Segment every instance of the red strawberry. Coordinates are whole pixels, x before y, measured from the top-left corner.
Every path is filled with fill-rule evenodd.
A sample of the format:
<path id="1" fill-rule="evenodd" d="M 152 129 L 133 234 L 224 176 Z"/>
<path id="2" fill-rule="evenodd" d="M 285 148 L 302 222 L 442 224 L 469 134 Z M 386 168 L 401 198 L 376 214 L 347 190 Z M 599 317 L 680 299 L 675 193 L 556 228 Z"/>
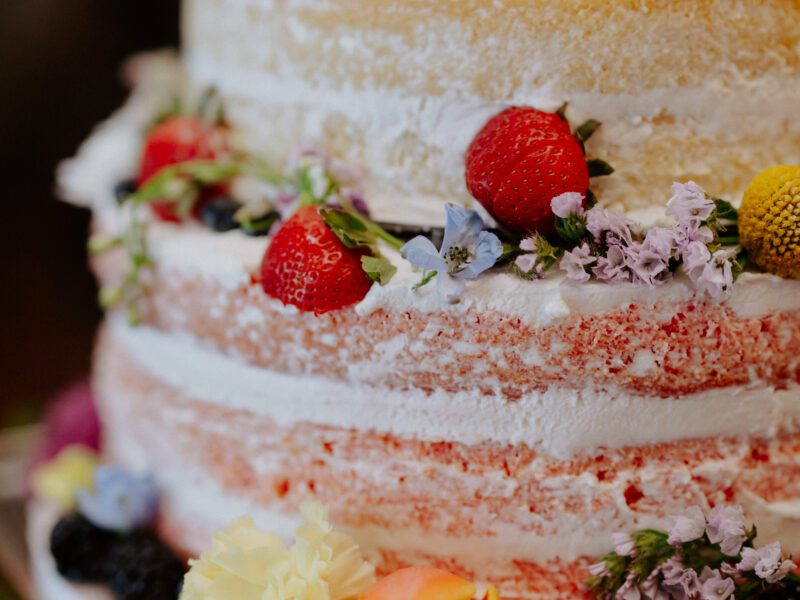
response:
<path id="1" fill-rule="evenodd" d="M 552 198 L 564 192 L 586 193 L 589 187 L 589 175 L 584 154 L 579 143 L 571 134 L 568 123 L 558 115 L 526 107 L 512 107 L 493 117 L 473 139 L 466 153 L 466 184 L 470 192 L 501 225 L 514 232 L 523 233 L 539 232 L 548 235 L 554 233 L 554 219 L 550 205 Z"/>
<path id="2" fill-rule="evenodd" d="M 208 126 L 195 116 L 177 116 L 165 120 L 150 131 L 145 141 L 138 178 L 138 185 L 143 184 L 164 167 L 192 160 L 213 159 L 227 150 L 227 135 L 225 129 L 221 127 Z M 175 214 L 169 204 L 161 202 L 153 202 L 153 211 L 163 220 L 177 222 L 181 219 Z"/>
<path id="3" fill-rule="evenodd" d="M 362 269 L 361 260 L 363 252 L 346 247 L 332 231 L 327 227 L 318 213 L 318 206 L 309 206 L 301 209 L 282 225 L 267 249 L 261 265 L 261 285 L 267 294 L 280 300 L 285 304 L 292 304 L 304 311 L 320 314 L 356 303 L 366 295 L 372 283 Z"/>

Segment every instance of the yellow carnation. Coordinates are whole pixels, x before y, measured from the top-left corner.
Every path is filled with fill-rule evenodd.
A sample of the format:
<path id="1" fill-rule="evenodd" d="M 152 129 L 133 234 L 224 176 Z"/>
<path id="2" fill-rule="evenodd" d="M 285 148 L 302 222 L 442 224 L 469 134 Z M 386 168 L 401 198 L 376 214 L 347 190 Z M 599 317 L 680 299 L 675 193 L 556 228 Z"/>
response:
<path id="1" fill-rule="evenodd" d="M 97 455 L 86 447 L 79 445 L 72 445 L 66 447 L 52 460 L 38 467 L 34 472 L 32 478 L 32 486 L 34 493 L 39 497 L 57 503 L 65 510 L 71 510 L 75 507 L 77 491 L 81 489 L 92 489 L 94 472 L 99 463 Z"/>
<path id="2" fill-rule="evenodd" d="M 318 503 L 305 503 L 300 509 L 306 521 L 295 533 L 295 544 L 288 549 L 279 537 L 257 529 L 249 517 L 240 518 L 227 528 L 214 536 L 212 550 L 202 553 L 199 559 L 190 561 L 190 570 L 186 576 L 181 600 L 317 600 L 355 600 L 374 580 L 374 567 L 364 560 L 358 547 L 352 539 L 332 528 L 328 521 L 327 509 Z"/>
<path id="3" fill-rule="evenodd" d="M 746 190 L 739 213 L 739 230 L 741 242 L 751 260 L 762 269 L 780 276 L 790 278 L 800 278 L 800 166 L 776 166 L 767 169 L 755 177 Z"/>

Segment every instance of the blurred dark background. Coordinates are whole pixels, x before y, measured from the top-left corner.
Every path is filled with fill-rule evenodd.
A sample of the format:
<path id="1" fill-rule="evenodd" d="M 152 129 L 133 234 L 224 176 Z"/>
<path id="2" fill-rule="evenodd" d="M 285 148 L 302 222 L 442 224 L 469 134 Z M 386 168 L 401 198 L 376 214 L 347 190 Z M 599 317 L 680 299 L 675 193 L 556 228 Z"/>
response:
<path id="1" fill-rule="evenodd" d="M 109 115 L 127 97 L 118 72 L 124 59 L 135 52 L 178 45 L 179 0 L 0 0 L 0 190 L 2 257 L 0 261 L 0 310 L 2 346 L 0 352 L 0 428 L 36 421 L 45 403 L 57 389 L 88 373 L 94 330 L 101 316 L 95 301 L 96 288 L 86 266 L 85 244 L 89 215 L 84 211 L 56 201 L 54 193 L 54 170 L 59 160 L 72 155 L 95 123 Z M 17 599 L 0 572 L 0 600 Z M 9 540 L 0 540 L 0 554 L 8 558 Z"/>
<path id="2" fill-rule="evenodd" d="M 3 251 L 1 264 L 2 372 L 0 376 L 0 426 L 34 420 L 46 400 L 56 389 L 88 371 L 94 329 L 100 317 L 95 300 L 95 287 L 86 267 L 85 248 L 88 213 L 55 200 L 54 169 L 60 159 L 71 156 L 95 123 L 107 116 L 124 101 L 126 93 L 118 73 L 124 58 L 138 51 L 178 45 L 179 0 L 0 0 L 0 159 Z"/>

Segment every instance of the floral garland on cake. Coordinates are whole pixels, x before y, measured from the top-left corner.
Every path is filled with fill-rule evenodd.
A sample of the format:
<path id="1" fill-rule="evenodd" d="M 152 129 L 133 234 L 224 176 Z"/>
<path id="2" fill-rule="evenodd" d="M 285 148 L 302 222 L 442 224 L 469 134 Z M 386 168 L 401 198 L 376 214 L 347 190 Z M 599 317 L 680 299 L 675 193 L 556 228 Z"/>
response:
<path id="1" fill-rule="evenodd" d="M 467 150 L 465 176 L 468 189 L 498 224 L 490 230 L 477 210 L 446 204 L 446 227 L 424 229 L 373 221 L 358 189 L 358 173 L 322 152 L 307 148 L 296 151 L 286 171 L 277 170 L 232 146 L 230 129 L 217 102 L 215 112 L 202 107 L 194 114 L 169 114 L 147 133 L 137 180 L 121 183 L 116 190 L 127 225 L 120 235 L 95 235 L 89 243 L 92 253 L 123 246 L 129 258 L 128 271 L 116 285 L 101 289 L 100 300 L 104 307 L 125 304 L 131 320 L 136 323 L 146 272 L 154 264 L 147 247 L 148 205 L 157 219 L 176 223 L 195 218 L 217 232 L 240 229 L 249 236 L 270 235 L 259 279 L 267 295 L 319 315 L 360 301 L 374 281 L 385 286 L 398 270 L 383 248 L 392 248 L 422 273 L 415 290 L 435 281 L 442 305 L 459 302 L 469 281 L 491 270 L 509 271 L 524 279 L 535 281 L 557 267 L 568 281 L 658 287 L 682 271 L 701 298 L 724 299 L 748 263 L 786 277 L 800 277 L 800 167 L 774 167 L 759 175 L 747 190 L 740 213 L 728 202 L 711 196 L 693 182 L 674 184 L 666 213 L 676 225 L 648 229 L 600 206 L 589 188 L 590 177 L 610 175 L 614 170 L 602 160 L 586 157 L 586 143 L 601 124 L 593 119 L 571 130 L 564 107 L 553 114 L 526 107 L 511 107 L 488 121 Z M 320 238 L 320 223 L 339 240 Z M 331 263 L 330 243 L 341 244 Z M 286 269 L 287 256 L 292 257 L 292 269 Z"/>
<path id="2" fill-rule="evenodd" d="M 774 542 L 755 549 L 754 544 L 757 534 L 756 527 L 746 528 L 742 507 L 733 505 L 720 505 L 713 508 L 707 516 L 696 506 L 677 518 L 669 532 L 645 529 L 629 534 L 620 532 L 611 537 L 615 549 L 591 567 L 587 587 L 601 600 L 738 600 L 755 599 L 788 600 L 800 597 L 800 577 L 794 572 L 798 566 L 782 553 L 780 543 Z"/>

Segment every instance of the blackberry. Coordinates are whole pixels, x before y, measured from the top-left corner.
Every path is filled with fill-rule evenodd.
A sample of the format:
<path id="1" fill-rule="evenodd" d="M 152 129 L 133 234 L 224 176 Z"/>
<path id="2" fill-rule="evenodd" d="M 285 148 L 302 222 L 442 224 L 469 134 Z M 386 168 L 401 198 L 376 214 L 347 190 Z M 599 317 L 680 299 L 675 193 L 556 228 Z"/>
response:
<path id="1" fill-rule="evenodd" d="M 50 550 L 56 564 L 59 573 L 66 579 L 73 582 L 96 583 L 105 580 L 105 571 L 103 566 L 104 558 L 118 537 L 114 533 L 98 528 L 78 513 L 72 513 L 60 519 L 51 531 L 50 540 Z"/>
<path id="2" fill-rule="evenodd" d="M 134 179 L 120 181 L 114 188 L 114 193 L 117 203 L 121 204 L 131 195 L 137 191 L 137 184 Z"/>
<path id="3" fill-rule="evenodd" d="M 202 208 L 201 215 L 201 219 L 206 226 L 215 231 L 222 232 L 229 231 L 240 226 L 234 218 L 234 216 L 241 206 L 239 202 L 227 196 L 220 196 L 210 201 Z"/>
<path id="4" fill-rule="evenodd" d="M 118 600 L 177 600 L 185 569 L 182 561 L 150 531 L 139 530 L 132 533 L 118 540 L 111 548 L 105 564 L 107 583 Z"/>

